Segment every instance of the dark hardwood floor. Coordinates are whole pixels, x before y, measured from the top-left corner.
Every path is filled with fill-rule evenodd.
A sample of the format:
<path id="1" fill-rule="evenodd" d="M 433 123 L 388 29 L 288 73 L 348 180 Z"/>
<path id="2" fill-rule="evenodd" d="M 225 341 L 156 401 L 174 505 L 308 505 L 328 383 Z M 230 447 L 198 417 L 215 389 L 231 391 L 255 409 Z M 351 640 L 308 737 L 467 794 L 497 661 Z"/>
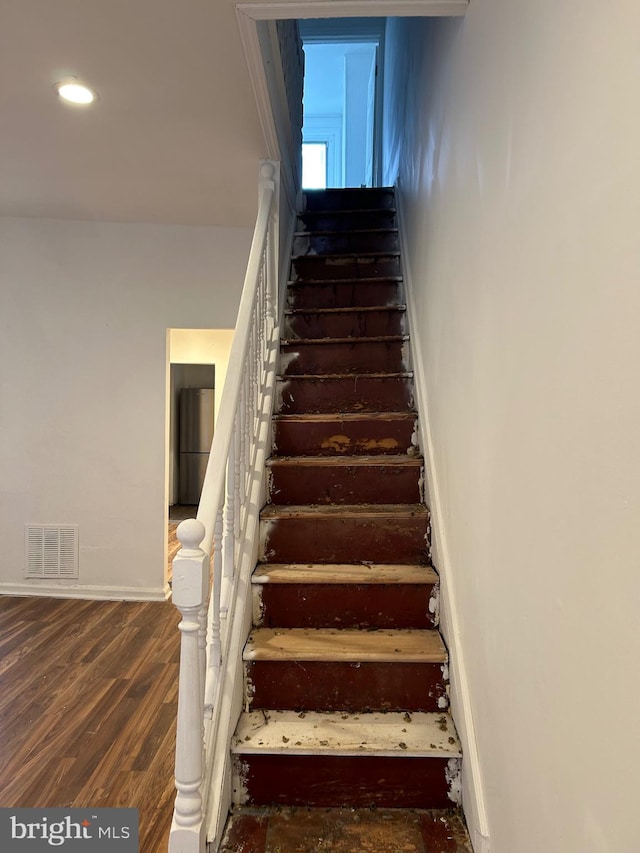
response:
<path id="1" fill-rule="evenodd" d="M 179 650 L 178 613 L 170 602 L 122 602 L 0 596 L 0 807 L 135 807 L 139 808 L 141 853 L 159 853 L 167 849 L 175 791 L 173 784 Z"/>

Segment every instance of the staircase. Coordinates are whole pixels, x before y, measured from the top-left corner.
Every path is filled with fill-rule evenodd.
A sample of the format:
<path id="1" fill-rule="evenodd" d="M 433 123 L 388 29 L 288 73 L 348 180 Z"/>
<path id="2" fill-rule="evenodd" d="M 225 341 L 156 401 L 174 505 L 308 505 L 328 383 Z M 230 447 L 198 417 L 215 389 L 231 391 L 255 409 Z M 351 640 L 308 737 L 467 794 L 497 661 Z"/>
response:
<path id="1" fill-rule="evenodd" d="M 244 651 L 245 705 L 231 746 L 234 758 L 234 811 L 221 850 L 268 850 L 267 846 L 242 847 L 242 817 L 261 822 L 276 808 L 308 808 L 374 809 L 390 820 L 388 809 L 445 809 L 454 821 L 460 798 L 461 749 L 448 709 L 448 654 L 438 629 L 438 578 L 429 561 L 429 513 L 423 497 L 423 462 L 418 446 L 406 313 L 401 296 L 401 267 L 393 190 L 365 189 L 310 192 L 295 235 L 281 345 L 268 500 L 261 514 L 261 560 L 253 575 L 253 627 Z M 352 848 L 310 844 L 309 850 Z M 308 850 L 303 847 L 273 846 L 273 850 Z"/>

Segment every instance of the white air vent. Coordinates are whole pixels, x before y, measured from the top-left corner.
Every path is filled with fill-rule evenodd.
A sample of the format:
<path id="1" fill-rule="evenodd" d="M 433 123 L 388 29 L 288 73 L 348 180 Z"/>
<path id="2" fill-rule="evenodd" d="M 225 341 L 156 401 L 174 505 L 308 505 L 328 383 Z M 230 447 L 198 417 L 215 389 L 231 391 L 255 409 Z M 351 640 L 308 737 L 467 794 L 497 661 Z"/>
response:
<path id="1" fill-rule="evenodd" d="M 78 578 L 78 525 L 26 525 L 25 530 L 25 578 L 69 579 Z"/>

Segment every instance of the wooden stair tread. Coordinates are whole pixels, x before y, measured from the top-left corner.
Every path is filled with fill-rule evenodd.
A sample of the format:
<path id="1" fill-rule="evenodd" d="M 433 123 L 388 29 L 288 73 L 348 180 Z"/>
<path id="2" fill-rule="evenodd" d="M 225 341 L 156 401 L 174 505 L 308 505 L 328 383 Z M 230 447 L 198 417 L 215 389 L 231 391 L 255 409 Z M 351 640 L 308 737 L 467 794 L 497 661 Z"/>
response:
<path id="1" fill-rule="evenodd" d="M 261 518 L 265 520 L 280 518 L 333 518 L 339 516 L 345 516 L 362 519 L 372 519 L 391 516 L 395 518 L 401 518 L 428 517 L 429 511 L 424 504 L 382 504 L 330 505 L 266 505 L 261 511 Z"/>
<path id="2" fill-rule="evenodd" d="M 270 457 L 266 462 L 267 467 L 296 467 L 302 465 L 308 467 L 334 467 L 338 468 L 347 467 L 377 467 L 382 468 L 386 466 L 399 467 L 420 468 L 423 463 L 423 458 L 417 455 L 413 456 L 406 454 L 384 454 L 376 456 L 353 455 L 329 456 L 290 456 Z"/>
<path id="3" fill-rule="evenodd" d="M 427 712 L 402 713 L 398 712 L 349 714 L 340 712 L 300 713 L 293 711 L 266 710 L 242 713 L 232 743 L 232 752 L 236 754 L 263 753 L 267 752 L 306 755 L 322 754 L 329 755 L 361 755 L 452 758 L 461 756 L 461 746 L 451 717 L 447 713 Z"/>
<path id="4" fill-rule="evenodd" d="M 293 287 L 301 285 L 330 285 L 353 284 L 365 284 L 391 282 L 395 283 L 404 281 L 401 275 L 384 275 L 383 276 L 357 277 L 352 276 L 344 278 L 320 279 L 305 278 L 299 279 L 289 280 L 288 285 Z"/>
<path id="5" fill-rule="evenodd" d="M 335 308 L 293 308 L 285 309 L 284 314 L 294 316 L 308 314 L 319 314 L 324 315 L 347 314 L 364 313 L 387 312 L 406 312 L 406 306 L 403 302 L 398 304 L 374 306 L 364 306 L 360 307 L 356 306 Z"/>
<path id="6" fill-rule="evenodd" d="M 382 227 L 380 228 L 363 228 L 340 230 L 342 229 L 311 230 L 296 231 L 293 236 L 298 237 L 329 236 L 351 236 L 355 234 L 380 234 L 387 233 L 398 234 L 398 227 Z"/>
<path id="7" fill-rule="evenodd" d="M 359 379 L 385 379 L 392 378 L 413 379 L 413 372 L 402 371 L 404 372 L 388 372 L 366 373 L 335 373 L 313 374 L 294 374 L 278 375 L 277 379 L 283 381 L 312 379 L 316 380 L 329 379 L 348 379 L 356 381 Z"/>
<path id="8" fill-rule="evenodd" d="M 315 628 L 253 628 L 242 655 L 245 661 L 282 661 L 369 662 L 420 663 L 446 663 L 448 659 L 446 648 L 438 631 L 426 629 L 362 630 Z"/>
<path id="9" fill-rule="evenodd" d="M 361 336 L 312 338 L 293 338 L 281 339 L 281 346 L 316 345 L 322 346 L 323 345 L 342 344 L 349 345 L 364 345 L 374 343 L 384 343 L 403 342 L 409 340 L 409 335 L 403 334 L 398 335 L 376 336 L 365 337 Z"/>
<path id="10" fill-rule="evenodd" d="M 326 260 L 352 258 L 352 259 L 365 258 L 392 257 L 400 257 L 400 251 L 393 249 L 389 250 L 382 249 L 378 251 L 338 252 L 323 254 L 304 254 L 292 255 L 291 260 L 294 261 L 310 259 L 324 261 Z"/>
<path id="11" fill-rule="evenodd" d="M 428 566 L 372 563 L 358 564 L 277 564 L 265 563 L 258 565 L 252 576 L 252 583 L 257 585 L 270 584 L 339 584 L 343 585 L 354 584 L 392 584 L 431 585 L 437 583 L 438 576 L 434 569 Z"/>
<path id="12" fill-rule="evenodd" d="M 388 213 L 389 214 L 397 212 L 395 207 L 374 207 L 370 208 L 346 208 L 305 210 L 298 212 L 298 217 L 317 216 L 326 216 L 364 214 Z"/>
<path id="13" fill-rule="evenodd" d="M 354 412 L 332 413 L 320 413 L 274 414 L 273 419 L 283 423 L 290 423 L 311 422 L 318 423 L 365 422 L 373 420 L 416 420 L 416 413 L 411 411 L 391 412 Z"/>

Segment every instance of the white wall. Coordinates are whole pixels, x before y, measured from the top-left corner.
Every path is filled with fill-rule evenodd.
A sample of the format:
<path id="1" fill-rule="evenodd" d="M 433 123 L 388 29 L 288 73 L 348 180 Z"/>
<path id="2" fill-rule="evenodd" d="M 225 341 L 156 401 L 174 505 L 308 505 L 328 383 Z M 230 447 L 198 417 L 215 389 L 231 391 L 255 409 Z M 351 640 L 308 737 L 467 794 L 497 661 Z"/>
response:
<path id="1" fill-rule="evenodd" d="M 165 478 L 167 365 L 167 328 L 234 326 L 252 229 L 75 222 L 31 219 L 1 219 L 0 224 L 0 489 L 3 547 L 0 559 L 0 592 L 13 590 L 12 584 L 23 584 L 23 528 L 26 523 L 79 523 L 80 532 L 80 586 L 84 592 L 139 596 L 163 595 L 166 509 Z"/>
<path id="2" fill-rule="evenodd" d="M 473 0 L 465 20 L 395 23 L 391 34 L 403 51 L 396 56 L 393 120 L 386 135 L 387 167 L 392 173 L 396 154 L 409 250 L 408 264 L 417 318 L 423 379 L 433 443 L 432 499 L 435 503 L 439 564 L 455 594 L 460 644 L 466 667 L 494 853 L 626 853 L 640 848 L 636 795 L 640 786 L 639 683 L 640 519 L 640 333 L 640 170 L 639 53 L 640 8 L 634 0 L 617 3 Z"/>

